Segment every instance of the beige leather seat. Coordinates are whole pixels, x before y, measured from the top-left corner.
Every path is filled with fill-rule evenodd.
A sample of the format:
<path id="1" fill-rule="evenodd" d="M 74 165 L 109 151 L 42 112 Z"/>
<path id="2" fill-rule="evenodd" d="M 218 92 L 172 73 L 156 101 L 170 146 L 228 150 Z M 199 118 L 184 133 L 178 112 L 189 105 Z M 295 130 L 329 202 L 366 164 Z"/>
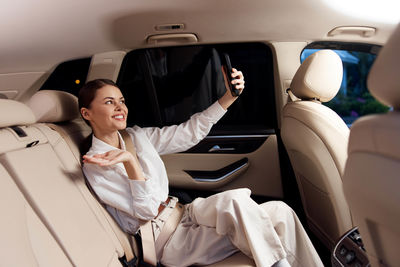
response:
<path id="1" fill-rule="evenodd" d="M 54 128 L 57 126 L 62 129 L 61 133 L 79 163 L 81 158 L 80 151 L 80 147 L 85 140 L 92 132 L 91 128 L 87 125 L 81 117 L 79 111 L 77 97 L 69 93 L 55 90 L 40 90 L 33 95 L 27 104 L 33 111 L 38 122 L 45 123 L 49 126 Z"/>
<path id="2" fill-rule="evenodd" d="M 2 212 L 2 218 L 0 221 L 0 245 L 1 249 L 0 256 L 0 266 L 73 266 L 67 256 L 29 203 L 26 198 L 21 192 L 11 175 L 4 165 L 3 157 L 6 152 L 13 148 L 15 149 L 17 144 L 11 141 L 15 140 L 13 134 L 13 130 L 7 127 L 13 127 L 19 125 L 33 124 L 35 119 L 31 111 L 24 105 L 14 101 L 4 100 L 0 100 L 0 106 L 9 111 L 16 111 L 0 118 L 0 196 L 1 194 L 0 208 Z"/>
<path id="3" fill-rule="evenodd" d="M 11 177 L 1 163 L 0 165 L 0 191 L 1 197 L 0 206 L 2 213 L 2 218 L 0 221 L 0 241 L 1 253 L 0 266 L 41 266 L 45 267 L 60 266 L 73 266 L 69 259 L 64 253 L 62 249 L 24 197 Z"/>
<path id="4" fill-rule="evenodd" d="M 1 251 L 1 259 L 6 258 L 10 255 L 26 254 L 31 259 L 35 259 L 40 266 L 122 266 L 119 260 L 124 254 L 122 239 L 111 225 L 112 224 L 101 210 L 102 208 L 89 192 L 84 182 L 80 167 L 65 142 L 58 133 L 43 124 L 33 124 L 35 117 L 30 109 L 22 103 L 10 100 L 1 100 L 0 107 L 0 163 L 2 167 L 1 186 L 15 191 L 14 183 L 20 192 L 13 194 L 15 199 L 8 193 L 5 204 L 10 205 L 9 209 L 4 209 L 4 216 L 17 222 L 9 226 L 8 233 L 2 236 L 2 243 L 9 244 L 7 255 L 2 255 L 6 251 Z M 27 226 L 21 231 L 29 231 L 25 234 L 12 235 L 23 225 Z M 14 257 L 15 265 L 19 265 L 18 257 Z M 23 266 L 36 266 L 33 262 Z M 19 211 L 24 206 L 25 212 Z M 128 241 L 127 247 L 131 250 Z"/>
<path id="5" fill-rule="evenodd" d="M 351 216 L 342 188 L 342 178 L 347 157 L 347 148 L 349 129 L 340 117 L 333 111 L 320 103 L 330 101 L 337 93 L 340 88 L 343 70 L 342 63 L 338 55 L 330 50 L 320 50 L 309 57 L 304 61 L 296 73 L 292 81 L 290 90 L 299 99 L 285 104 L 283 112 L 281 135 L 295 173 L 308 224 L 310 228 L 325 244 L 328 248 L 332 248 L 339 237 L 353 226 Z"/>
<path id="6" fill-rule="evenodd" d="M 400 25 L 379 54 L 371 69 L 368 79 L 368 87 L 372 95 L 381 102 L 394 108 L 388 114 L 367 116 L 359 119 L 352 125 L 349 143 L 349 157 L 346 165 L 344 179 L 344 190 L 351 209 L 355 225 L 358 226 L 369 258 L 372 266 L 400 266 L 400 251 L 399 247 L 400 241 Z"/>
<path id="7" fill-rule="evenodd" d="M 93 199 L 83 182 L 83 177 L 81 173 L 79 147 L 84 140 L 92 131 L 81 118 L 78 109 L 78 105 L 77 98 L 69 93 L 53 90 L 40 90 L 30 100 L 28 104 L 33 111 L 38 122 L 47 123 L 44 125 L 36 125 L 48 133 L 49 127 L 57 131 L 51 131 L 58 137 L 51 142 L 55 146 L 64 146 L 56 150 L 61 161 L 68 166 L 71 171 L 77 174 L 76 181 L 79 185 L 84 195 L 92 201 Z M 224 260 L 208 266 L 217 267 L 231 266 L 244 267 L 256 266 L 254 261 L 241 253 L 237 253 Z M 97 202 L 98 206 L 96 210 L 100 208 L 109 222 L 123 247 L 129 246 L 126 242 L 126 236 L 106 211 Z M 58 133 L 64 138 L 63 142 L 60 142 Z M 75 159 L 71 158 L 71 151 Z M 64 145 L 68 145 L 68 150 Z M 100 213 L 98 217 L 102 217 Z"/>

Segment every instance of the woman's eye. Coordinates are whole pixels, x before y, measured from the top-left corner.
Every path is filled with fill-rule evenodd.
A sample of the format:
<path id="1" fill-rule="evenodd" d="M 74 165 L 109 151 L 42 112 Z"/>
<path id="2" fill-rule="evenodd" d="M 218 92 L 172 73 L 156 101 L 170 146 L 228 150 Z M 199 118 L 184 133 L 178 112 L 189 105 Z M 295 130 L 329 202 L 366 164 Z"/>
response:
<path id="1" fill-rule="evenodd" d="M 125 100 L 120 100 L 121 105 L 122 104 L 125 104 Z"/>
<path id="2" fill-rule="evenodd" d="M 112 100 L 109 100 L 104 103 L 106 104 L 112 104 Z"/>

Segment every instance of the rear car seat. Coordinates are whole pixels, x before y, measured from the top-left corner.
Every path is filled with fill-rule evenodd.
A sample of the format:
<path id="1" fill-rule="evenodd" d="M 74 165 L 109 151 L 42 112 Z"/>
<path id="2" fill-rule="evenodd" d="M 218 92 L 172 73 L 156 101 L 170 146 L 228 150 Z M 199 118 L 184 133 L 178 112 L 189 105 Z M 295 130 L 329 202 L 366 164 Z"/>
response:
<path id="1" fill-rule="evenodd" d="M 91 129 L 81 118 L 78 109 L 78 103 L 76 97 L 66 92 L 50 90 L 43 90 L 36 93 L 27 104 L 32 110 L 38 122 L 35 126 L 41 129 L 48 138 L 61 162 L 67 166 L 70 172 L 76 175 L 75 183 L 97 217 L 100 218 L 100 222 L 114 243 L 116 247 L 122 247 L 128 259 L 133 258 L 132 249 L 128 235 L 122 231 L 115 221 L 89 190 L 81 169 L 80 152 L 79 148 L 84 141 L 91 133 Z"/>
<path id="2" fill-rule="evenodd" d="M 0 221 L 0 240 L 1 254 L 0 266 L 72 266 L 72 263 L 65 254 L 56 241 L 22 194 L 14 180 L 1 162 L 0 165 L 0 193 L 1 195 L 0 208 L 2 212 L 2 218 Z M 15 139 L 16 133 L 9 127 L 20 124 L 31 124 L 35 122 L 32 112 L 23 105 L 17 102 L 1 100 L 0 103 L 0 108 L 2 108 L 2 114 L 7 114 L 7 117 L 3 116 L 0 119 L 0 156 L 8 151 L 25 147 Z M 16 113 L 11 111 L 20 110 Z M 29 142 L 28 137 L 24 140 Z M 3 112 L 6 108 L 7 113 Z"/>
<path id="3" fill-rule="evenodd" d="M 9 174 L 1 164 L 0 171 L 1 182 L 0 191 L 1 197 L 0 208 L 3 213 L 2 219 L 0 221 L 0 228 L 1 266 L 71 266 L 73 265 L 51 234 L 28 203 Z"/>
<path id="4" fill-rule="evenodd" d="M 18 253 L 14 263 L 6 266 L 70 266 L 122 266 L 118 258 L 124 256 L 124 250 L 114 231 L 110 230 L 109 222 L 99 208 L 97 202 L 90 194 L 85 186 L 82 173 L 73 155 L 63 139 L 54 131 L 42 124 L 32 124 L 35 120 L 31 110 L 21 103 L 10 100 L 1 100 L 0 137 L 1 146 L 0 159 L 2 178 L 2 191 L 9 187 L 15 194 L 7 194 L 7 202 L 2 198 L 2 205 L 8 204 L 6 217 L 11 221 L 2 220 L 3 231 L 8 224 L 13 230 L 6 235 L 2 235 L 2 242 L 9 244 L 1 247 L 13 251 L 6 254 L 2 249 L 2 260 Z M 28 264 L 19 264 L 20 252 L 30 256 L 31 261 L 37 260 Z M 16 225 L 9 225 L 13 220 Z M 60 260 L 52 260 L 53 256 Z M 23 234 L 23 230 L 29 233 Z"/>
<path id="5" fill-rule="evenodd" d="M 79 147 L 86 138 L 91 132 L 91 130 L 80 117 L 77 100 L 75 96 L 64 92 L 52 90 L 41 90 L 32 97 L 28 104 L 33 111 L 38 121 L 47 124 L 36 124 L 35 127 L 39 128 L 46 135 L 59 158 L 61 162 L 67 166 L 69 173 L 76 176 L 80 189 L 86 197 L 93 203 L 94 198 L 88 190 L 84 182 L 81 170 L 80 161 L 81 156 Z M 209 266 L 255 266 L 253 261 L 241 253 L 237 253 L 223 261 Z M 126 234 L 122 231 L 111 217 L 99 203 L 95 200 L 96 204 L 91 206 L 97 206 L 110 224 L 104 224 L 113 230 L 119 241 L 126 248 L 128 239 Z M 64 140 L 60 141 L 60 133 Z M 55 129 L 56 131 L 50 130 L 49 127 Z M 98 213 L 97 217 L 102 217 Z"/>

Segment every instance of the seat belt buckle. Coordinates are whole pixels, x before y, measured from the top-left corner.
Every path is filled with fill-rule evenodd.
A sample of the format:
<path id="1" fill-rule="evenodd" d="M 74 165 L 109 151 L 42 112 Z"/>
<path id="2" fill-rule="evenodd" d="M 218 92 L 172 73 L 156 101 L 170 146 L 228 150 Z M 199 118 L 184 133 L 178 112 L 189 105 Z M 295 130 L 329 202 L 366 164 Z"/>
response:
<path id="1" fill-rule="evenodd" d="M 122 263 L 124 267 L 136 267 L 138 266 L 138 262 L 139 262 L 137 257 L 135 256 L 129 261 L 128 262 L 125 256 L 122 256 L 124 257 L 120 258 L 120 262 Z"/>
<path id="2" fill-rule="evenodd" d="M 146 262 L 142 260 L 140 262 L 139 260 L 139 265 L 137 266 L 142 267 L 163 267 L 160 262 L 157 262 L 156 266 L 153 265 Z"/>

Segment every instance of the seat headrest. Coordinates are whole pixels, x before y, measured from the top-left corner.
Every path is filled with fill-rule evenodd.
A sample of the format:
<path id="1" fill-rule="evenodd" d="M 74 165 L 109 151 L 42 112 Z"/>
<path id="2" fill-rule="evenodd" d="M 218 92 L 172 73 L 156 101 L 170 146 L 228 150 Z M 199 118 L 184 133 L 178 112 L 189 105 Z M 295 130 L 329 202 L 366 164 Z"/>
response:
<path id="1" fill-rule="evenodd" d="M 398 110 L 400 109 L 400 33 L 400 23 L 394 32 L 379 53 L 372 67 L 368 76 L 367 83 L 369 89 L 372 95 L 381 102 Z"/>
<path id="2" fill-rule="evenodd" d="M 322 102 L 330 101 L 334 97 L 335 97 L 340 88 L 343 75 L 343 67 L 341 59 L 336 53 L 331 50 L 320 50 L 308 57 L 301 65 L 297 71 L 291 83 L 291 87 L 290 88 L 294 95 L 299 98 L 304 100 L 311 99 L 316 99 Z"/>
<path id="3" fill-rule="evenodd" d="M 30 108 L 26 105 L 20 102 L 8 99 L 0 99 L 0 128 L 15 126 L 32 124 L 36 122 L 35 116 Z"/>
<path id="4" fill-rule="evenodd" d="M 77 97 L 69 93 L 61 91 L 51 90 L 40 90 L 32 96 L 28 103 L 29 106 L 32 110 L 35 115 L 38 122 L 51 122 L 49 123 L 58 122 L 69 121 L 78 118 L 80 115 L 78 107 L 78 101 Z"/>

